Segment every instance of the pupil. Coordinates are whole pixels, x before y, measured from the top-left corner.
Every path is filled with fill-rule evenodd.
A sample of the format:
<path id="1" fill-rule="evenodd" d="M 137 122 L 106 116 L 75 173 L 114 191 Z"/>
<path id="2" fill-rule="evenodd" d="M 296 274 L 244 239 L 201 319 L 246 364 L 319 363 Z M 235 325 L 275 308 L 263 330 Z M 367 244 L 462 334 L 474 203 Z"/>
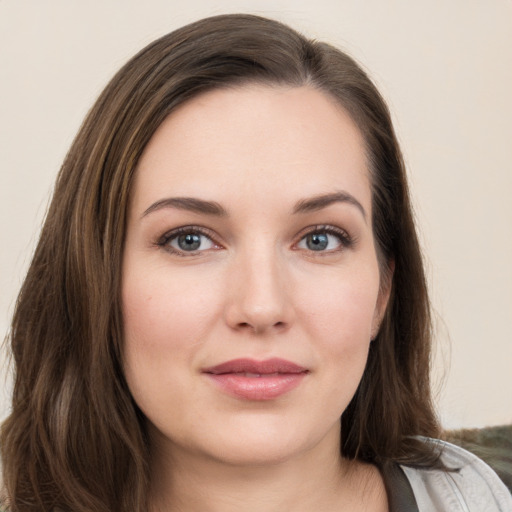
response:
<path id="1" fill-rule="evenodd" d="M 178 238 L 178 244 L 180 248 L 186 251 L 196 250 L 200 247 L 201 243 L 200 235 L 194 234 L 187 234 L 185 235 L 180 235 Z"/>
<path id="2" fill-rule="evenodd" d="M 312 250 L 317 251 L 323 250 L 327 247 L 328 243 L 328 236 L 325 234 L 313 234 L 308 236 L 307 243 L 308 248 Z"/>

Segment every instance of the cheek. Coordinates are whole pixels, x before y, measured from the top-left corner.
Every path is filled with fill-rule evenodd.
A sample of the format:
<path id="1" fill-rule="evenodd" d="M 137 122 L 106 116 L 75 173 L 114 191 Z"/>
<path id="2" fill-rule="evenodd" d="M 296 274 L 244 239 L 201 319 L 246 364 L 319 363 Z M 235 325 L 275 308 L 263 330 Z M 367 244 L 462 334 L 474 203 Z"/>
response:
<path id="1" fill-rule="evenodd" d="M 179 273 L 172 275 L 163 271 L 133 273 L 125 277 L 122 290 L 122 300 L 125 341 L 127 345 L 143 345 L 148 349 L 148 354 L 171 348 L 177 349 L 181 347 L 190 346 L 189 341 L 194 338 L 194 344 L 200 344 L 204 336 L 207 332 L 215 310 L 215 293 L 212 286 L 208 286 L 203 279 L 180 279 Z"/>
<path id="2" fill-rule="evenodd" d="M 361 379 L 366 365 L 378 295 L 378 272 L 362 275 L 357 274 L 334 276 L 324 281 L 322 287 L 312 287 L 300 297 L 300 309 L 298 316 L 309 338 L 313 340 L 319 357 L 319 366 L 326 368 L 323 385 L 336 405 L 332 405 L 333 411 L 339 407 L 344 409 L 354 394 Z"/>
<path id="3" fill-rule="evenodd" d="M 206 340 L 213 324 L 216 310 L 212 288 L 188 278 L 185 282 L 176 275 L 171 276 L 162 269 L 136 269 L 132 267 L 130 273 L 123 278 L 122 297 L 124 336 L 124 368 L 126 379 L 134 397 L 141 409 L 145 410 L 145 402 L 156 396 L 167 396 L 166 390 L 179 388 L 185 380 L 183 371 L 191 366 L 194 356 Z"/>
<path id="4" fill-rule="evenodd" d="M 310 332 L 311 337 L 315 338 L 331 345 L 333 350 L 337 348 L 343 350 L 351 347 L 356 348 L 363 342 L 369 342 L 375 315 L 378 296 L 378 273 L 373 273 L 369 275 L 332 276 L 321 283 L 303 290 L 298 299 L 298 318 Z"/>

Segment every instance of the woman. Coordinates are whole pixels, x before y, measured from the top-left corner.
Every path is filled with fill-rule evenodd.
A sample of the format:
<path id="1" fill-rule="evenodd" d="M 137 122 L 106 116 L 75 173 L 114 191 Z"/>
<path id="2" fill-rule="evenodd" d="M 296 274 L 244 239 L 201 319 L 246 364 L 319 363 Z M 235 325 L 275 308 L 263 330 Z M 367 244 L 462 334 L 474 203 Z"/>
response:
<path id="1" fill-rule="evenodd" d="M 355 61 L 328 45 L 308 40 L 278 22 L 247 15 L 226 15 L 203 20 L 169 34 L 145 48 L 118 72 L 88 115 L 64 163 L 41 236 L 14 314 L 11 338 L 16 371 L 12 411 L 1 431 L 6 503 L 11 511 L 275 510 L 422 510 L 512 510 L 510 496 L 489 468 L 461 450 L 431 439 L 440 434 L 429 392 L 430 325 L 427 292 L 400 153 L 385 103 Z"/>

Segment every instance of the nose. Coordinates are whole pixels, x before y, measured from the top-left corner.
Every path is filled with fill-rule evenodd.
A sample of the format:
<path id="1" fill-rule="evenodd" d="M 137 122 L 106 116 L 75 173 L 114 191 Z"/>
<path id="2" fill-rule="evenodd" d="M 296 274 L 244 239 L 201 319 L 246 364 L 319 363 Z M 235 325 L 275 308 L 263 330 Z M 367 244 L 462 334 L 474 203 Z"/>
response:
<path id="1" fill-rule="evenodd" d="M 293 322 L 293 305 L 290 299 L 290 283 L 287 277 L 286 265 L 280 260 L 272 249 L 239 257 L 230 270 L 228 288 L 229 292 L 225 312 L 226 322 L 232 329 L 258 334 L 286 331 Z"/>

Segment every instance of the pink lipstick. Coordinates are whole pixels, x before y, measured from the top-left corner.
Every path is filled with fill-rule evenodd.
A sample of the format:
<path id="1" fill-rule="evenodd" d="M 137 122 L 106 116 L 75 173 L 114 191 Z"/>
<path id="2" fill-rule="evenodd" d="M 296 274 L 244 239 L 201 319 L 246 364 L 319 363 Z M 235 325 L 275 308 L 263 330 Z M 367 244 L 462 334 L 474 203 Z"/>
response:
<path id="1" fill-rule="evenodd" d="M 202 370 L 213 382 L 230 395 L 248 400 L 272 400 L 288 392 L 297 387 L 308 373 L 307 369 L 289 361 L 275 358 L 261 361 L 249 359 L 238 359 L 225 362 Z"/>

